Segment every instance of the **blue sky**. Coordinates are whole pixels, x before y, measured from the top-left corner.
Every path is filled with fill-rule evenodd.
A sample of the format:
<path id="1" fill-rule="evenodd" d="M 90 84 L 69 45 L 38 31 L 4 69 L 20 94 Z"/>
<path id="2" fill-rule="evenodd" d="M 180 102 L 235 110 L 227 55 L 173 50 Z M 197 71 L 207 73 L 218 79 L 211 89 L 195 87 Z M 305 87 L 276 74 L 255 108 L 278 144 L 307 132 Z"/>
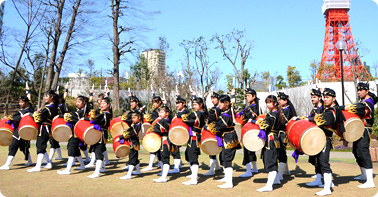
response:
<path id="1" fill-rule="evenodd" d="M 146 38 L 143 47 L 148 48 L 156 48 L 159 36 L 165 36 L 170 46 L 171 51 L 166 59 L 166 64 L 173 70 L 179 70 L 184 56 L 184 50 L 178 45 L 184 40 L 191 40 L 200 36 L 210 39 L 215 34 L 225 34 L 230 33 L 232 29 L 245 30 L 247 39 L 254 41 L 254 47 L 251 53 L 252 58 L 247 61 L 247 68 L 251 71 L 263 72 L 268 70 L 272 74 L 282 74 L 285 78 L 287 65 L 295 66 L 300 72 L 304 81 L 310 78 L 309 65 L 313 60 L 320 61 L 322 53 L 325 28 L 325 19 L 321 9 L 323 0 L 289 0 L 285 1 L 269 0 L 237 0 L 233 1 L 225 0 L 193 0 L 189 1 L 155 0 L 142 1 L 143 9 L 149 11 L 161 11 L 150 20 L 144 21 L 145 25 L 152 30 L 143 34 Z M 364 48 L 369 49 L 369 53 L 363 54 L 362 61 L 370 65 L 378 64 L 378 5 L 371 0 L 352 0 L 351 10 L 349 12 L 352 31 L 355 41 L 359 40 Z M 232 64 L 224 60 L 219 50 L 212 49 L 209 55 L 210 61 L 218 61 L 217 65 L 223 72 L 222 78 L 233 71 Z M 88 58 L 95 59 L 96 69 L 109 64 L 104 55 L 95 50 L 88 54 Z M 129 69 L 130 63 L 124 62 L 121 67 L 121 71 Z M 224 89 L 225 80 L 221 80 L 218 88 Z M 13 20 L 5 16 L 5 20 Z M 111 54 L 110 47 L 107 55 Z"/>

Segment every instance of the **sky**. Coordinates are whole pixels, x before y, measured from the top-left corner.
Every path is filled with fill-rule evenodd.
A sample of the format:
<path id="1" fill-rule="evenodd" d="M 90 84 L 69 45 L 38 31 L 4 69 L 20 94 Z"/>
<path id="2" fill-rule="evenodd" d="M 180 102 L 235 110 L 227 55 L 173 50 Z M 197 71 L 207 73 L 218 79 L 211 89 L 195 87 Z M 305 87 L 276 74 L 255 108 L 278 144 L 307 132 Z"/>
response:
<path id="1" fill-rule="evenodd" d="M 142 21 L 151 30 L 144 33 L 144 43 L 141 47 L 150 48 L 156 48 L 159 36 L 165 36 L 170 46 L 170 51 L 166 58 L 166 64 L 173 71 L 180 71 L 181 63 L 184 58 L 184 49 L 178 45 L 184 40 L 192 40 L 201 36 L 210 39 L 215 34 L 228 34 L 234 29 L 245 31 L 245 37 L 253 42 L 254 47 L 251 52 L 251 59 L 247 60 L 246 67 L 249 71 L 261 73 L 268 70 L 272 75 L 282 75 L 286 78 L 286 70 L 288 65 L 295 66 L 302 76 L 302 80 L 310 79 L 309 65 L 314 61 L 320 61 L 323 49 L 325 29 L 325 19 L 321 9 L 323 0 L 288 0 L 284 1 L 272 0 L 236 0 L 232 1 L 226 0 L 193 0 L 187 1 L 173 0 L 141 0 L 142 9 L 148 11 L 161 11 L 149 20 Z M 372 0 L 351 0 L 350 21 L 354 40 L 362 42 L 362 47 L 368 49 L 368 53 L 362 54 L 362 61 L 371 66 L 378 63 L 378 5 Z M 226 85 L 225 76 L 233 71 L 233 67 L 228 61 L 224 61 L 220 49 L 210 49 L 209 58 L 211 62 L 218 61 L 216 65 L 223 73 L 218 89 L 224 89 Z M 104 54 L 111 55 L 111 48 L 109 53 L 102 53 L 95 49 L 87 57 L 94 60 L 97 70 L 110 64 Z M 6 10 L 5 23 L 12 23 L 12 10 Z M 124 62 L 121 66 L 120 71 L 129 70 L 130 62 Z"/>

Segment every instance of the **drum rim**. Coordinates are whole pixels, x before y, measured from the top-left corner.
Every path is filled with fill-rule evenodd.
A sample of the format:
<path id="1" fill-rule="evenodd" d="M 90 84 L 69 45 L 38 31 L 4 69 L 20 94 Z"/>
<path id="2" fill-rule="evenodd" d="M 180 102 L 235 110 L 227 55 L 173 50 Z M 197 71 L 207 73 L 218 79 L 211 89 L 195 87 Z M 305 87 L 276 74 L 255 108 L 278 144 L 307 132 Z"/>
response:
<path id="1" fill-rule="evenodd" d="M 255 150 L 250 150 L 246 147 L 244 142 L 242 138 L 241 143 L 243 144 L 243 148 L 244 146 L 248 151 L 252 151 L 255 152 L 261 150 L 265 145 L 265 141 L 264 140 L 260 138 L 261 141 L 263 141 L 263 147 L 262 145 L 261 149 Z M 253 130 L 257 130 L 255 129 L 251 129 L 247 131 L 246 131 L 243 136 L 249 132 Z"/>
<path id="2" fill-rule="evenodd" d="M 121 157 L 116 154 L 119 148 L 127 147 L 129 151 L 130 154 L 130 152 L 131 147 L 124 144 L 120 144 L 116 149 L 115 151 L 114 151 L 117 157 Z M 127 157 L 129 154 L 125 156 L 123 157 Z M 121 158 L 123 158 L 122 156 Z"/>
<path id="3" fill-rule="evenodd" d="M 342 135 L 342 138 L 345 140 L 350 143 L 356 141 L 362 137 L 365 130 L 365 126 L 362 120 L 358 117 L 354 117 L 350 118 L 344 122 L 345 128 L 347 125 L 348 124 L 353 121 L 357 121 L 356 120 L 358 121 L 364 126 L 362 131 L 361 133 L 362 135 L 354 140 L 347 140 L 344 135 L 346 134 L 346 130 Z M 338 132 L 339 134 L 339 131 Z"/>
<path id="4" fill-rule="evenodd" d="M 290 129 L 286 129 L 287 131 L 286 130 L 287 135 L 289 135 L 291 128 L 298 122 L 302 120 L 294 121 L 296 120 L 292 120 L 295 122 L 288 128 Z M 290 121 L 289 120 L 289 122 L 290 122 Z"/>
<path id="5" fill-rule="evenodd" d="M 319 152 L 313 155 L 308 154 L 303 151 L 302 146 L 302 140 L 305 135 L 311 130 L 314 128 L 312 127 L 308 128 L 303 132 L 303 134 L 301 136 L 300 140 L 299 141 L 299 147 L 300 151 L 306 154 L 306 155 L 313 156 L 318 154 Z M 323 147 L 323 150 L 326 144 L 326 139 Z M 318 127 L 321 131 L 322 129 Z M 325 134 L 324 135 L 325 137 Z"/>
<path id="6" fill-rule="evenodd" d="M 114 129 L 112 128 L 115 127 L 117 125 L 121 124 L 122 126 L 124 123 L 127 127 L 128 128 L 122 127 L 126 129 L 127 129 L 131 127 L 126 123 L 122 121 L 119 122 L 117 122 L 112 125 L 111 126 L 110 130 Z"/>
<path id="7" fill-rule="evenodd" d="M 9 136 L 9 142 L 10 140 L 9 144 L 0 144 L 2 146 L 7 146 L 11 145 L 13 138 L 12 140 L 13 133 L 10 129 L 6 128 L 0 128 L 0 133 L 7 133 Z"/>
<path id="8" fill-rule="evenodd" d="M 59 142 L 67 142 L 72 136 L 72 131 L 71 127 L 70 127 L 67 125 L 59 125 L 53 128 L 55 129 L 52 130 L 52 134 L 51 134 L 54 139 Z M 56 133 L 55 130 L 61 127 L 68 127 L 70 131 L 71 132 L 67 132 L 70 133 L 70 134 L 67 140 L 63 139 L 65 140 L 59 140 L 56 138 L 54 137 L 57 135 L 53 135 Z"/>
<path id="9" fill-rule="evenodd" d="M 177 126 L 175 126 L 170 129 L 168 133 L 168 137 L 173 144 L 179 146 L 181 146 L 188 142 L 188 141 L 190 138 L 189 134 L 188 129 L 183 126 L 179 125 Z M 185 142 L 181 144 L 179 143 L 175 144 L 170 137 L 171 133 L 172 133 L 171 130 L 175 128 L 178 128 L 186 130 L 188 132 L 187 139 L 183 141 L 185 141 Z"/>
<path id="10" fill-rule="evenodd" d="M 38 129 L 35 127 L 31 125 L 26 125 L 22 126 L 20 129 L 19 127 L 18 133 L 20 137 L 21 138 L 25 140 L 31 140 L 36 138 L 38 134 Z M 21 137 L 22 133 L 25 133 L 21 131 L 23 130 L 22 129 L 26 128 L 32 128 L 34 131 L 34 136 L 30 139 L 25 139 Z"/>
<path id="11" fill-rule="evenodd" d="M 7 131 L 11 133 L 13 136 L 14 130 L 13 131 L 9 128 L 3 127 L 1 129 L 0 127 L 0 131 Z"/>
<path id="12" fill-rule="evenodd" d="M 161 148 L 162 144 L 162 140 L 158 140 L 160 141 L 160 148 L 159 149 L 155 151 L 151 151 L 147 150 L 145 146 L 144 145 L 144 140 L 148 138 L 145 137 L 147 136 L 145 135 L 142 141 L 142 145 L 145 150 L 151 152 L 156 152 L 157 151 Z M 163 139 L 162 138 L 159 134 L 152 132 L 147 135 L 149 135 L 153 134 L 161 138 L 159 139 Z"/>
<path id="13" fill-rule="evenodd" d="M 93 125 L 89 127 L 84 131 L 83 135 L 83 139 L 84 143 L 89 144 L 87 145 L 92 145 L 97 143 L 98 141 L 99 143 L 99 139 L 100 140 L 102 136 L 102 132 L 96 129 L 93 128 L 95 127 Z M 95 143 L 91 144 L 88 143 L 84 141 L 85 137 L 85 136 L 90 129 L 92 129 L 92 128 L 95 130 L 101 133 L 100 136 L 100 137 Z"/>
<path id="14" fill-rule="evenodd" d="M 217 143 L 216 139 L 210 138 L 209 138 L 205 139 L 205 140 L 201 142 L 201 150 L 208 155 L 210 155 L 208 152 L 204 151 L 203 146 L 202 144 L 208 141 L 216 142 Z M 222 147 L 217 146 L 218 149 L 220 149 L 219 153 L 216 154 L 216 155 L 220 153 L 221 152 L 223 147 L 221 146 Z"/>

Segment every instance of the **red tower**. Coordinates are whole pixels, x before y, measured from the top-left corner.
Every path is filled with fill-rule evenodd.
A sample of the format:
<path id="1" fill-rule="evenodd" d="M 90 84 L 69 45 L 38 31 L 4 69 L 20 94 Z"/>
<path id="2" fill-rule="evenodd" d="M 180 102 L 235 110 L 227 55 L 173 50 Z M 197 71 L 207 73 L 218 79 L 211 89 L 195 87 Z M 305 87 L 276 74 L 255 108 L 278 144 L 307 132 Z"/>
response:
<path id="1" fill-rule="evenodd" d="M 357 79 L 361 81 L 370 79 L 370 75 L 362 63 L 358 54 L 357 51 L 352 34 L 348 12 L 350 10 L 351 0 L 325 0 L 322 9 L 326 19 L 326 24 L 324 42 L 323 52 L 318 72 L 316 78 L 322 81 L 339 81 L 341 78 L 341 70 L 340 53 L 336 45 L 339 40 L 342 40 L 347 44 L 342 56 L 343 58 L 344 78 L 345 81 L 353 81 Z"/>

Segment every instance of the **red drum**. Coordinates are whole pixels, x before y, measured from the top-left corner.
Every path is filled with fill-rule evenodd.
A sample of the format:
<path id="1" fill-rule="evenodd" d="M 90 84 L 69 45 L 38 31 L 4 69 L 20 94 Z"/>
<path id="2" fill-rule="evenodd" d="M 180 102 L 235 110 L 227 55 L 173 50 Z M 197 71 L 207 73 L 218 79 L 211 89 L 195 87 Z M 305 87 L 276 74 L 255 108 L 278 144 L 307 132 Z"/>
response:
<path id="1" fill-rule="evenodd" d="M 125 157 L 129 155 L 130 150 L 130 146 L 127 140 L 125 138 L 124 143 L 124 144 L 119 143 L 119 137 L 120 135 L 113 137 L 113 149 L 115 153 L 116 156 L 119 157 Z"/>
<path id="2" fill-rule="evenodd" d="M 169 132 L 168 136 L 171 142 L 176 145 L 180 146 L 183 145 L 188 142 L 189 138 L 189 127 L 183 122 L 181 118 L 174 118 L 171 123 L 169 128 Z"/>
<path id="3" fill-rule="evenodd" d="M 14 130 L 11 125 L 6 123 L 9 120 L 5 119 L 2 119 L 0 122 L 0 146 L 8 146 L 10 145 L 12 141 L 13 135 Z"/>
<path id="4" fill-rule="evenodd" d="M 152 125 L 150 124 L 152 123 L 147 122 L 145 118 L 144 117 L 143 122 L 141 132 L 140 131 L 138 135 L 141 140 L 143 140 L 143 138 Z"/>
<path id="5" fill-rule="evenodd" d="M 264 120 L 266 118 L 266 114 L 262 114 L 260 115 L 256 118 L 256 122 L 258 122 Z"/>
<path id="6" fill-rule="evenodd" d="M 364 132 L 365 126 L 362 120 L 357 115 L 344 110 L 342 110 L 342 114 L 343 113 L 346 120 L 345 122 L 344 120 L 345 131 L 342 136 L 339 132 L 339 128 L 334 132 L 339 136 L 343 138 L 348 142 L 353 142 L 361 138 L 362 137 Z"/>
<path id="7" fill-rule="evenodd" d="M 324 131 L 314 124 L 306 120 L 301 120 L 297 121 L 293 120 L 290 120 L 287 125 L 287 134 L 288 138 L 293 146 L 297 149 L 306 154 L 311 156 L 317 154 L 323 150 L 325 146 L 326 142 L 326 135 L 325 137 Z"/>
<path id="8" fill-rule="evenodd" d="M 201 141 L 201 148 L 203 152 L 209 155 L 216 155 L 220 153 L 222 149 L 222 147 L 218 147 L 217 141 L 215 135 L 213 135 L 210 131 L 206 130 L 202 130 Z"/>
<path id="9" fill-rule="evenodd" d="M 22 117 L 19 124 L 19 128 L 18 132 L 20 137 L 25 140 L 31 140 L 36 138 L 38 134 L 38 127 L 37 123 L 35 123 L 34 119 L 28 115 L 27 115 L 23 117 Z"/>
<path id="10" fill-rule="evenodd" d="M 119 135 L 122 135 L 124 130 L 127 130 L 129 127 L 129 125 L 125 122 L 121 120 L 121 116 L 118 117 L 113 119 L 112 119 L 110 123 L 109 130 L 110 135 L 114 138 Z"/>
<path id="11" fill-rule="evenodd" d="M 162 140 L 161 136 L 155 133 L 149 132 L 147 132 L 142 141 L 143 148 L 147 151 L 150 152 L 156 152 L 160 149 L 162 144 Z"/>
<path id="12" fill-rule="evenodd" d="M 74 131 L 76 135 L 79 139 L 83 141 L 88 145 L 92 145 L 96 143 L 101 139 L 102 133 L 103 132 L 99 131 L 93 127 L 93 124 L 90 124 L 90 121 L 82 120 L 81 120 L 77 122 L 74 128 Z"/>
<path id="13" fill-rule="evenodd" d="M 264 147 L 265 143 L 264 139 L 259 138 L 258 135 L 260 131 L 259 126 L 255 124 L 249 122 L 243 126 L 241 134 L 241 140 L 244 147 L 250 151 L 256 151 L 260 150 Z"/>
<path id="14" fill-rule="evenodd" d="M 235 120 L 235 130 L 239 139 L 240 142 L 241 139 L 241 134 L 243 125 L 243 121 L 240 117 L 236 117 Z"/>
<path id="15" fill-rule="evenodd" d="M 55 118 L 52 123 L 52 135 L 55 140 L 59 142 L 67 142 L 71 136 L 72 134 L 72 129 L 67 125 L 66 124 L 66 120 L 65 122 L 64 118 Z"/>

